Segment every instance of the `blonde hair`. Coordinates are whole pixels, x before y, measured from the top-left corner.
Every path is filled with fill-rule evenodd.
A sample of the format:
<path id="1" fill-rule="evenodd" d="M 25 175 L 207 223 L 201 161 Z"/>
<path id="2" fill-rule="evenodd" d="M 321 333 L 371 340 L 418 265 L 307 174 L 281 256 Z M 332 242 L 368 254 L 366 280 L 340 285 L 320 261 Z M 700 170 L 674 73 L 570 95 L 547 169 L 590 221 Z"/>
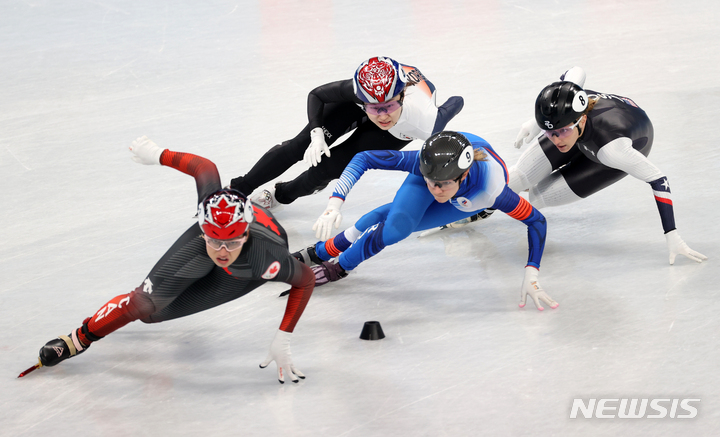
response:
<path id="1" fill-rule="evenodd" d="M 588 96 L 588 105 L 586 109 L 584 110 L 582 115 L 586 115 L 593 109 L 595 105 L 600 99 L 600 97 L 596 95 L 592 96 Z"/>
<path id="2" fill-rule="evenodd" d="M 474 161 L 487 161 L 487 154 L 481 149 L 474 149 Z"/>

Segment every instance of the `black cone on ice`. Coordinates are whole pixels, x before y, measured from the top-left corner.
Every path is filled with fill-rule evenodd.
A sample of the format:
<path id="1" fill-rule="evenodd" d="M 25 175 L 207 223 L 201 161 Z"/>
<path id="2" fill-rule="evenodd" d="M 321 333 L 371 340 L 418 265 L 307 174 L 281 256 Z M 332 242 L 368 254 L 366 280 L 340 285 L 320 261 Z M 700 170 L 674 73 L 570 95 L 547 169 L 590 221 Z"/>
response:
<path id="1" fill-rule="evenodd" d="M 364 325 L 363 329 L 360 335 L 360 339 L 367 340 L 379 340 L 385 337 L 381 326 L 378 321 L 367 321 Z"/>

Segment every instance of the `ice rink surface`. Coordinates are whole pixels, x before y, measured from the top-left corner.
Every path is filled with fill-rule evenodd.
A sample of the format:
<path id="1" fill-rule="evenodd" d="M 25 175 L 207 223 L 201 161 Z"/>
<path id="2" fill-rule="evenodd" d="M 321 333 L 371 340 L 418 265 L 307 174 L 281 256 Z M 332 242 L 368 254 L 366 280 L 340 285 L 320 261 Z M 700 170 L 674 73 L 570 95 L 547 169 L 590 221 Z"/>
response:
<path id="1" fill-rule="evenodd" d="M 0 6 L 0 225 L 0 435 L 215 436 L 689 436 L 720 435 L 720 323 L 718 197 L 716 177 L 720 171 L 717 122 L 720 117 L 720 3 L 708 0 L 564 1 L 249 1 L 182 2 L 5 0 Z M 710 257 L 702 265 L 680 257 L 672 267 L 650 185 L 629 177 L 577 204 L 542 210 L 548 220 L 548 238 L 540 276 L 543 287 L 561 304 L 557 310 L 517 307 L 527 252 L 526 227 L 501 213 L 484 222 L 419 239 L 416 234 L 360 266 L 348 279 L 316 290 L 293 336 L 293 358 L 308 378 L 298 384 L 278 384 L 274 367 L 258 369 L 284 311 L 283 284 L 269 284 L 235 302 L 189 317 L 151 326 L 136 321 L 104 339 L 81 356 L 17 380 L 17 374 L 37 361 L 37 349 L 59 334 L 68 334 L 109 299 L 137 287 L 163 253 L 193 221 L 196 194 L 193 179 L 172 169 L 134 164 L 127 149 L 133 139 L 146 134 L 162 147 L 202 155 L 217 163 L 224 182 L 245 173 L 268 148 L 295 135 L 306 124 L 306 94 L 317 85 L 350 77 L 361 60 L 380 54 L 417 67 L 437 86 L 439 103 L 456 94 L 465 97 L 465 108 L 447 127 L 484 136 L 511 166 L 522 153 L 511 146 L 522 123 L 532 116 L 536 93 L 574 64 L 586 69 L 588 89 L 630 96 L 649 114 L 656 131 L 650 159 L 669 177 L 679 233 L 692 248 Z M 698 399 L 696 418 L 630 419 L 570 418 L 573 399 Z M 344 226 L 391 199 L 405 174 L 371 171 L 355 187 L 344 207 Z M 311 226 L 325 207 L 330 188 L 319 195 L 303 198 L 276 213 L 296 250 L 315 241 Z M 387 338 L 372 343 L 358 339 L 364 321 L 380 320 Z M 301 162 L 279 180 L 287 180 L 305 169 Z"/>

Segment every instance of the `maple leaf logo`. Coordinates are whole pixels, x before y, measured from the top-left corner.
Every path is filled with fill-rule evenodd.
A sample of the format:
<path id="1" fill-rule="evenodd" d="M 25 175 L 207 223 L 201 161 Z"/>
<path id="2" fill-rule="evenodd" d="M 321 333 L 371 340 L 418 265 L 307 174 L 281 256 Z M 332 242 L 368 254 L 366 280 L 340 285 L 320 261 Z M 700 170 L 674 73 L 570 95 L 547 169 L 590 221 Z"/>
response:
<path id="1" fill-rule="evenodd" d="M 277 225 L 262 209 L 258 208 L 258 209 L 254 210 L 257 222 L 276 233 L 278 235 L 280 235 L 279 229 Z"/>
<path id="2" fill-rule="evenodd" d="M 268 280 L 273 278 L 276 277 L 280 270 L 280 262 L 276 261 L 272 263 L 261 277 Z"/>
<path id="3" fill-rule="evenodd" d="M 227 201 L 224 196 L 223 196 L 217 206 L 211 206 L 211 214 L 214 222 L 221 227 L 225 227 L 232 222 L 236 209 L 237 205 L 230 205 Z"/>

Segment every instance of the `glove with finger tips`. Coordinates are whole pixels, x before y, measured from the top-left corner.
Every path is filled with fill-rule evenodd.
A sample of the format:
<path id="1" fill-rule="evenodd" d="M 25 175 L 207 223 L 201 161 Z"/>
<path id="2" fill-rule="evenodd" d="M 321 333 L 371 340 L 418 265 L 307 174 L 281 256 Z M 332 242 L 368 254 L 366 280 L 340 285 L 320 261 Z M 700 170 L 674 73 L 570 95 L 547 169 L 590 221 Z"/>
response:
<path id="1" fill-rule="evenodd" d="M 311 140 L 310 144 L 306 150 L 303 159 L 309 165 L 316 166 L 320 163 L 323 152 L 327 157 L 331 157 L 329 146 L 326 144 L 324 130 L 320 126 L 311 130 L 310 134 Z"/>
<path id="2" fill-rule="evenodd" d="M 543 290 L 538 281 L 538 277 L 539 271 L 535 268 L 531 266 L 527 266 L 525 269 L 525 275 L 521 291 L 521 301 L 519 305 L 522 309 L 526 304 L 528 294 L 529 295 L 539 311 L 543 311 L 544 307 L 540 303 L 540 301 L 544 302 L 553 309 L 557 308 L 560 305 L 555 301 Z"/>
<path id="3" fill-rule="evenodd" d="M 323 241 L 328 240 L 332 234 L 332 228 L 338 229 L 342 220 L 342 216 L 340 213 L 340 209 L 344 201 L 337 197 L 331 197 L 327 207 L 323 214 L 319 217 L 311 229 L 316 232 L 316 237 Z"/>
<path id="4" fill-rule="evenodd" d="M 129 148 L 134 155 L 132 158 L 135 162 L 146 165 L 160 165 L 160 157 L 165 149 L 159 147 L 145 135 L 131 142 L 133 143 Z"/>
<path id="5" fill-rule="evenodd" d="M 271 344 L 269 353 L 265 360 L 260 364 L 260 368 L 266 368 L 272 361 L 276 362 L 278 374 L 278 381 L 283 385 L 287 374 L 294 383 L 298 383 L 300 379 L 304 379 L 305 375 L 296 368 L 292 361 L 290 347 L 290 340 L 293 333 L 278 330 Z"/>
<path id="6" fill-rule="evenodd" d="M 673 265 L 678 254 L 679 255 L 683 255 L 690 259 L 699 263 L 708 259 L 705 255 L 691 249 L 678 234 L 677 230 L 673 230 L 665 234 L 669 251 L 669 263 Z"/>
<path id="7" fill-rule="evenodd" d="M 523 123 L 514 143 L 515 148 L 519 149 L 525 144 L 529 144 L 534 138 L 538 136 L 541 130 L 534 118 L 533 118 Z"/>

